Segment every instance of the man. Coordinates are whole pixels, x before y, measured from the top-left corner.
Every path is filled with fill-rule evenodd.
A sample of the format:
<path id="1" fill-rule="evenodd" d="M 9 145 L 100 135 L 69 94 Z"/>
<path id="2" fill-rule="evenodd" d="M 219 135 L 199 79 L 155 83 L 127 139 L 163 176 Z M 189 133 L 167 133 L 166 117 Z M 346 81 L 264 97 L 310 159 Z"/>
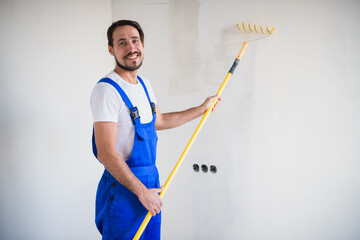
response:
<path id="1" fill-rule="evenodd" d="M 104 239 L 132 239 L 148 211 L 154 216 L 150 221 L 142 236 L 143 239 L 160 239 L 161 210 L 163 203 L 158 194 L 164 189 L 160 187 L 158 171 L 155 165 L 157 137 L 156 130 L 168 129 L 179 126 L 200 116 L 210 107 L 213 101 L 217 100 L 217 96 L 208 97 L 201 105 L 181 112 L 161 113 L 149 81 L 144 77 L 138 75 L 138 70 L 142 64 L 144 56 L 144 34 L 138 22 L 127 20 L 119 20 L 110 26 L 107 33 L 108 41 L 108 51 L 115 59 L 116 64 L 115 69 L 95 85 L 91 95 L 91 106 L 94 122 L 93 148 L 95 155 L 104 166 L 105 170 L 98 187 L 96 199 L 96 225 Z"/>

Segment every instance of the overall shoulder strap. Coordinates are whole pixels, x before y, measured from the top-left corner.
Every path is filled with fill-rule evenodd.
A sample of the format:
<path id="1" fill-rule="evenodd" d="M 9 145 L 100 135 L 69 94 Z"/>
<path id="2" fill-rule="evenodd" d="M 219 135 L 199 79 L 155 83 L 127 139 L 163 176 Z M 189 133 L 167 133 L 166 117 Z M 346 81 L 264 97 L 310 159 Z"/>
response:
<path id="1" fill-rule="evenodd" d="M 143 87 L 149 101 L 150 103 L 151 101 L 149 94 L 145 85 L 142 79 L 138 76 L 137 77 L 138 81 L 140 82 Z"/>
<path id="2" fill-rule="evenodd" d="M 98 83 L 105 82 L 112 85 L 118 92 L 124 101 L 126 105 L 130 108 L 134 107 L 133 106 L 131 102 L 123 90 L 116 82 L 109 78 L 105 78 L 101 79 Z"/>
<path id="3" fill-rule="evenodd" d="M 103 82 L 107 83 L 113 86 L 118 92 L 127 106 L 130 110 L 130 114 L 133 124 L 139 124 L 140 122 L 140 118 L 139 113 L 137 107 L 134 107 L 124 91 L 123 90 L 116 82 L 109 78 L 103 78 L 97 83 Z M 93 153 L 97 159 L 97 150 L 94 131 L 94 127 L 93 125 L 92 142 L 92 147 Z"/>
<path id="4" fill-rule="evenodd" d="M 142 79 L 138 76 L 137 77 L 137 78 L 142 85 L 147 97 L 150 104 L 152 110 L 152 114 L 156 114 L 156 109 L 155 105 L 151 100 L 149 94 L 145 85 Z"/>
<path id="5" fill-rule="evenodd" d="M 92 148 L 94 156 L 97 158 L 97 149 L 95 140 L 94 127 L 93 125 L 92 138 Z"/>
<path id="6" fill-rule="evenodd" d="M 135 108 L 126 94 L 123 90 L 116 82 L 109 78 L 103 78 L 97 83 L 103 82 L 111 84 L 118 92 L 129 109 L 130 111 L 131 118 L 133 122 L 133 124 L 140 122 L 140 117 L 138 109 L 135 105 Z"/>

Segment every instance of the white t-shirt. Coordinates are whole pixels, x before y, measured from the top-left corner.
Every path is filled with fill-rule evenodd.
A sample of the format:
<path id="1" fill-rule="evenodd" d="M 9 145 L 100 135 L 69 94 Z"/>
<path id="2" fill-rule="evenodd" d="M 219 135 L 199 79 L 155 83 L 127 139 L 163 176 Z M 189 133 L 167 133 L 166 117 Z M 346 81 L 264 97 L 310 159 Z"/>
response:
<path id="1" fill-rule="evenodd" d="M 93 118 L 93 122 L 117 122 L 117 131 L 116 148 L 120 155 L 126 160 L 130 157 L 134 142 L 134 126 L 130 116 L 130 111 L 118 92 L 113 86 L 108 83 L 101 82 L 101 83 L 96 84 L 91 94 L 90 101 Z M 104 78 L 109 78 L 116 82 L 121 87 L 128 97 L 133 105 L 137 107 L 139 111 L 140 119 L 141 123 L 147 123 L 152 121 L 153 117 L 151 108 L 147 96 L 141 83 L 132 84 L 122 79 L 118 74 L 112 71 Z M 149 80 L 142 76 L 140 76 L 146 87 L 152 102 L 156 103 L 156 99 L 151 86 Z"/>

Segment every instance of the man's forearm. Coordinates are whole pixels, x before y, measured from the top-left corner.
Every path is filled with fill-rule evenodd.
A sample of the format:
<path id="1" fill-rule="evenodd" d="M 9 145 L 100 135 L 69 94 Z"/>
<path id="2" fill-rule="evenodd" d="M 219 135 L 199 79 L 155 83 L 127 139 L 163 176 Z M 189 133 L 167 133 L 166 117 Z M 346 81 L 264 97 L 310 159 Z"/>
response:
<path id="1" fill-rule="evenodd" d="M 156 111 L 158 115 L 156 121 L 156 129 L 159 130 L 168 129 L 172 128 L 177 127 L 194 119 L 204 114 L 208 108 L 212 105 L 213 101 L 217 100 L 219 96 L 214 96 L 208 97 L 204 102 L 204 103 L 196 107 L 191 108 L 186 110 L 177 112 L 173 112 L 161 114 L 159 109 L 157 105 L 156 107 Z"/>
<path id="2" fill-rule="evenodd" d="M 134 193 L 138 198 L 145 208 L 154 216 L 160 212 L 162 205 L 162 201 L 158 194 L 164 189 L 162 188 L 156 188 L 148 189 L 132 172 L 122 157 L 117 152 L 115 154 L 104 156 L 99 155 L 99 160 L 102 161 L 104 166 L 117 181 L 124 186 L 130 191 Z"/>
<path id="3" fill-rule="evenodd" d="M 124 186 L 130 191 L 132 192 L 139 197 L 147 189 L 142 183 L 132 172 L 124 160 L 119 153 L 115 152 L 117 153 L 101 154 L 99 153 L 98 159 L 102 162 L 104 166 L 117 181 Z"/>
<path id="4" fill-rule="evenodd" d="M 199 106 L 197 107 L 191 108 L 183 111 L 177 112 L 173 112 L 161 114 L 161 123 L 159 127 L 157 127 L 157 130 L 169 129 L 172 128 L 177 127 L 194 119 L 204 114 L 206 110 L 203 106 Z"/>

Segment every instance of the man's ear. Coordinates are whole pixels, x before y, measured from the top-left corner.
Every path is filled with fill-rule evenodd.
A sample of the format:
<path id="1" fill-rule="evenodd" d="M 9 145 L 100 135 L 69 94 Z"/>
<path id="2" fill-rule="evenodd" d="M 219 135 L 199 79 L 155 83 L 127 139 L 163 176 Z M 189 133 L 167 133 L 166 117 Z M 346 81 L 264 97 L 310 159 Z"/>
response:
<path id="1" fill-rule="evenodd" d="M 114 56 L 114 51 L 113 46 L 112 48 L 109 44 L 108 46 L 108 50 L 110 54 L 110 55 Z"/>

